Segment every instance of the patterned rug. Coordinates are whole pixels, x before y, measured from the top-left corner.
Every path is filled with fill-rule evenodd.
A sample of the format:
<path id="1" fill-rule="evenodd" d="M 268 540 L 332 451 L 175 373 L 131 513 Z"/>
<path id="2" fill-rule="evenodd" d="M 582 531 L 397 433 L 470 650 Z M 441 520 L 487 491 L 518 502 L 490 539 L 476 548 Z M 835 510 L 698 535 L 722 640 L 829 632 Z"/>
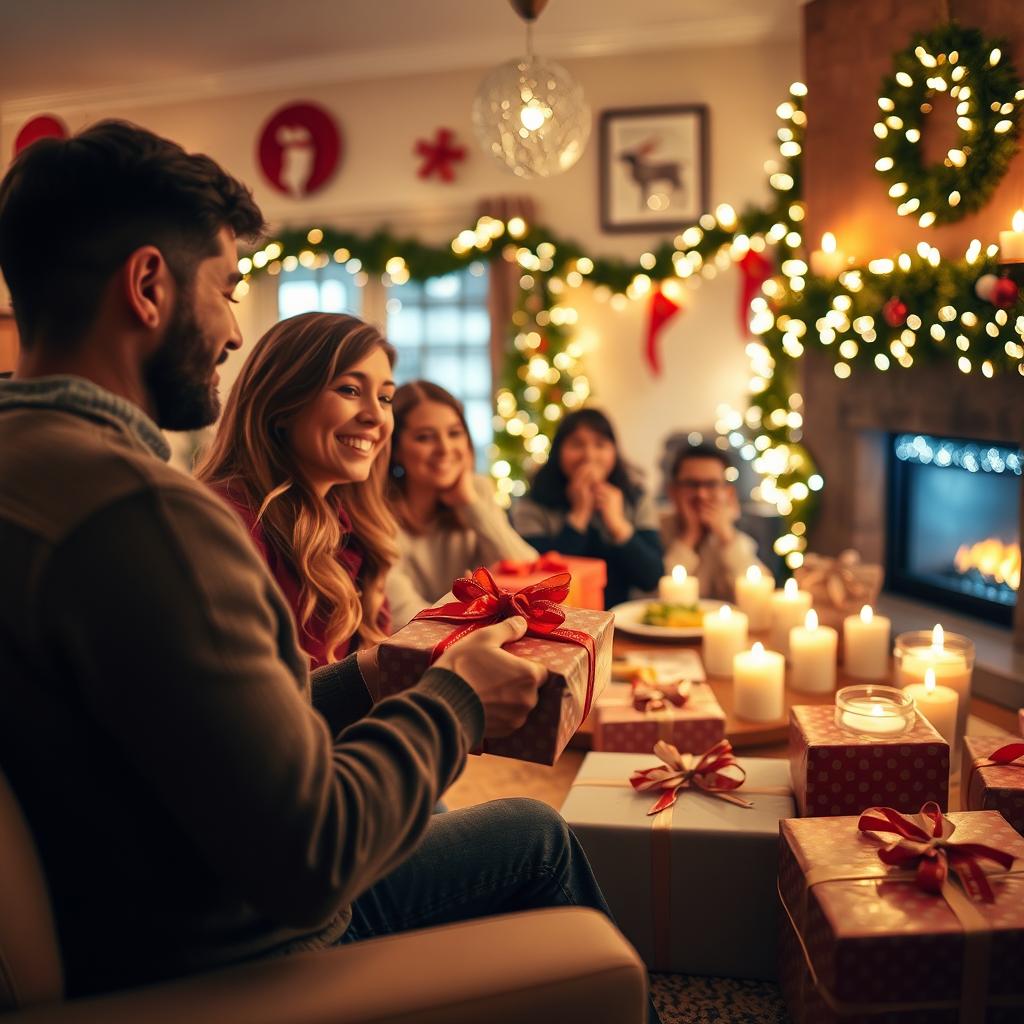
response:
<path id="1" fill-rule="evenodd" d="M 650 978 L 654 1001 L 664 1024 L 778 1024 L 788 1024 L 789 1019 L 777 985 L 769 982 L 693 977 L 681 975 L 651 973 Z"/>

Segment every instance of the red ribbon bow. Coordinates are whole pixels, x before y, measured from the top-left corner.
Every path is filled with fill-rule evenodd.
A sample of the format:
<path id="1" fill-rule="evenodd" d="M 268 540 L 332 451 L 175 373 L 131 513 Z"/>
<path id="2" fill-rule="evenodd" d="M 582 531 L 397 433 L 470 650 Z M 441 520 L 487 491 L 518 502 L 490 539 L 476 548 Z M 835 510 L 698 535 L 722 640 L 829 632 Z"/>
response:
<path id="1" fill-rule="evenodd" d="M 654 712 L 663 710 L 669 705 L 682 708 L 689 698 L 691 685 L 689 681 L 667 683 L 648 680 L 640 676 L 631 680 L 633 708 L 638 711 Z"/>
<path id="2" fill-rule="evenodd" d="M 594 638 L 586 632 L 561 627 L 566 615 L 559 605 L 568 595 L 571 576 L 566 572 L 556 574 L 514 592 L 500 588 L 487 568 L 479 567 L 470 576 L 457 579 L 452 588 L 457 601 L 422 610 L 413 619 L 431 619 L 461 624 L 459 628 L 453 631 L 435 645 L 430 660 L 434 661 L 451 645 L 476 630 L 513 616 L 522 616 L 527 620 L 527 635 L 575 643 L 584 647 L 588 656 L 588 678 L 582 718 L 589 714 L 593 698 L 596 651 Z"/>
<path id="3" fill-rule="evenodd" d="M 978 859 L 988 859 L 1008 871 L 1014 861 L 1014 856 L 996 848 L 978 843 L 955 843 L 948 841 L 956 827 L 942 812 L 934 801 L 923 805 L 917 817 L 920 824 L 891 808 L 871 807 L 861 815 L 858 824 L 859 831 L 899 837 L 886 843 L 878 852 L 879 858 L 887 865 L 916 869 L 915 883 L 923 891 L 938 895 L 947 879 L 949 868 L 953 869 L 968 897 L 975 902 L 993 902 L 994 894 Z"/>
<path id="4" fill-rule="evenodd" d="M 663 793 L 646 814 L 653 815 L 674 805 L 681 790 L 693 789 L 744 807 L 753 807 L 752 803 L 731 792 L 744 784 L 746 773 L 733 756 L 731 743 L 724 738 L 700 756 L 681 752 L 670 743 L 659 741 L 655 744 L 654 752 L 664 764 L 636 771 L 630 777 L 630 784 L 638 791 L 659 790 Z"/>
<path id="5" fill-rule="evenodd" d="M 555 551 L 550 551 L 541 555 L 533 561 L 527 560 L 503 559 L 496 564 L 495 571 L 504 575 L 530 575 L 534 573 L 543 571 L 555 573 L 568 571 L 569 567 L 563 558 Z"/>
<path id="6" fill-rule="evenodd" d="M 992 762 L 1000 766 L 1005 766 L 1024 767 L 1024 743 L 1011 743 L 996 750 L 988 756 L 988 761 Z"/>

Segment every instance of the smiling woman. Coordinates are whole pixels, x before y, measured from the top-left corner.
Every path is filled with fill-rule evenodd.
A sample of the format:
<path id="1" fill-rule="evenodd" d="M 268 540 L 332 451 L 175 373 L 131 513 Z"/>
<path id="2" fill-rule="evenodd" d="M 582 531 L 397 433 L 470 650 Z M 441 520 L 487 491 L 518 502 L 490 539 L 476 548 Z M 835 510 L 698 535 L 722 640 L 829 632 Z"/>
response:
<path id="1" fill-rule="evenodd" d="M 396 554 L 393 539 L 396 527 L 383 499 L 392 416 L 394 350 L 375 329 L 352 316 L 311 312 L 282 321 L 258 340 L 229 396 L 216 438 L 196 473 L 237 510 L 293 608 L 301 645 L 316 667 L 342 659 L 353 644 L 378 643 L 388 630 L 388 617 L 384 597 L 384 577 Z"/>

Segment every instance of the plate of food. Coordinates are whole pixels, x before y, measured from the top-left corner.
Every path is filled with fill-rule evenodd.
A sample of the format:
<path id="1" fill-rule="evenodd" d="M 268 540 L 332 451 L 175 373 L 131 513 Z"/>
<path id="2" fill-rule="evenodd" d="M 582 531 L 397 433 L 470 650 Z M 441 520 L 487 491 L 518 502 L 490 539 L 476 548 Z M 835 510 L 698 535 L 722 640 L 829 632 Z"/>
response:
<path id="1" fill-rule="evenodd" d="M 653 639 L 676 640 L 699 638 L 703 636 L 703 615 L 717 611 L 724 602 L 713 600 L 699 600 L 695 606 L 686 606 L 653 599 L 640 599 L 622 603 L 612 608 L 616 628 L 632 635 Z"/>

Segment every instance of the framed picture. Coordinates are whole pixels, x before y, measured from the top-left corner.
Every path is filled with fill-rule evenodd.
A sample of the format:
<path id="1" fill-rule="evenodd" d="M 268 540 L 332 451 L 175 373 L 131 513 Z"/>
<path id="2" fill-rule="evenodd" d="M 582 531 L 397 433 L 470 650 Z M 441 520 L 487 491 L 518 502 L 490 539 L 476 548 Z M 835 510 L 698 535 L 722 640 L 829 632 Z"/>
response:
<path id="1" fill-rule="evenodd" d="M 680 105 L 606 110 L 600 115 L 600 157 L 601 227 L 606 232 L 674 231 L 693 223 L 708 207 L 708 111 L 705 105 Z"/>

